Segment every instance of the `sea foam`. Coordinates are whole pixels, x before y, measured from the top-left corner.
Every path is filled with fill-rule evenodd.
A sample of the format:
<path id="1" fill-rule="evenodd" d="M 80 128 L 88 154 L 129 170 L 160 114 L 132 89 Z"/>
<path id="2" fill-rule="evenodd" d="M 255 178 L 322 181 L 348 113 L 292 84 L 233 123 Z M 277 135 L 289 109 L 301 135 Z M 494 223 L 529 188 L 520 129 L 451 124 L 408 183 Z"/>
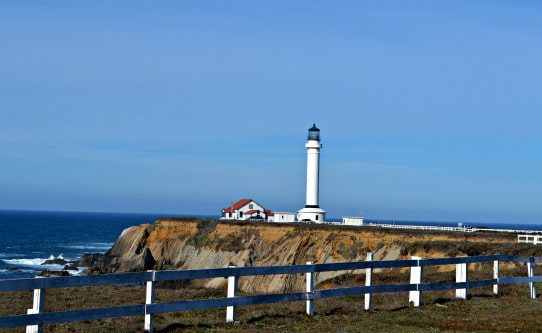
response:
<path id="1" fill-rule="evenodd" d="M 114 243 L 96 242 L 92 242 L 90 243 L 78 243 L 65 245 L 64 248 L 70 249 L 83 250 L 101 250 L 101 251 L 110 249 Z"/>
<path id="2" fill-rule="evenodd" d="M 59 259 L 66 260 L 61 253 L 60 255 L 56 257 L 53 255 L 51 255 L 47 258 L 33 258 L 11 259 L 2 259 L 5 263 L 14 265 L 27 266 L 41 266 L 46 260 L 50 260 Z M 43 265 L 49 268 L 60 267 L 64 267 L 60 265 Z"/>

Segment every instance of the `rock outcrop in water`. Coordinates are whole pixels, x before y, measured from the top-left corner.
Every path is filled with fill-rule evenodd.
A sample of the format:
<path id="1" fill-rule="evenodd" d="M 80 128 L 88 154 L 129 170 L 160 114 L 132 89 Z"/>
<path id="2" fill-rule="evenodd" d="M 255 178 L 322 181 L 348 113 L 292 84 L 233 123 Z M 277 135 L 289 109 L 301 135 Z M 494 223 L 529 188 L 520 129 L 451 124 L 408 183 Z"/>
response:
<path id="1" fill-rule="evenodd" d="M 304 264 L 309 261 L 319 263 L 364 260 L 368 251 L 372 251 L 376 260 L 390 260 L 418 255 L 427 258 L 498 253 L 530 255 L 542 255 L 542 250 L 531 245 L 516 243 L 516 236 L 511 234 L 442 232 L 392 230 L 369 227 L 347 227 L 341 226 L 280 224 L 163 218 L 152 224 L 147 224 L 131 227 L 123 231 L 114 245 L 105 255 L 87 255 L 80 260 L 80 266 L 91 266 L 86 273 L 97 273 L 176 269 L 217 268 L 234 264 L 238 266 L 262 266 Z M 270 292 L 299 291 L 303 289 L 304 277 L 300 274 L 269 276 L 243 277 L 240 281 L 240 289 L 249 292 Z M 195 282 L 207 287 L 221 287 L 226 283 L 224 278 Z M 316 283 L 321 282 L 346 272 L 325 272 L 316 275 Z"/>
<path id="2" fill-rule="evenodd" d="M 68 272 L 64 270 L 57 271 L 49 270 L 42 270 L 38 275 L 38 276 L 45 277 L 63 277 L 71 275 Z"/>
<path id="3" fill-rule="evenodd" d="M 59 258 L 54 258 L 45 260 L 41 265 L 64 265 L 68 263 L 66 260 L 61 257 L 57 257 Z"/>

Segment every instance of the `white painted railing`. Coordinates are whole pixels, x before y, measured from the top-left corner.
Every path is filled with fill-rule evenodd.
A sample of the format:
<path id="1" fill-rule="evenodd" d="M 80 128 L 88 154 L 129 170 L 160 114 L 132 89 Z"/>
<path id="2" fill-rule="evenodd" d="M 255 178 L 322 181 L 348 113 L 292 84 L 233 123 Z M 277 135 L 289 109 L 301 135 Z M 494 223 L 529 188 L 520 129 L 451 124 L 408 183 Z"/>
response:
<path id="1" fill-rule="evenodd" d="M 477 229 L 462 227 L 455 227 L 435 226 L 413 225 L 388 224 L 375 223 L 364 223 L 363 226 L 380 227 L 380 228 L 395 229 L 418 230 L 444 231 L 465 232 L 472 232 L 477 231 Z"/>
<path id="2" fill-rule="evenodd" d="M 542 244 L 542 235 L 518 235 L 518 243 L 528 243 L 537 245 L 538 244 Z"/>
<path id="3" fill-rule="evenodd" d="M 295 301 L 306 301 L 306 314 L 312 316 L 315 312 L 315 300 L 319 299 L 357 295 L 365 295 L 364 309 L 371 309 L 371 294 L 394 292 L 409 292 L 409 301 L 416 307 L 421 305 L 422 293 L 432 291 L 455 290 L 457 298 L 467 299 L 467 288 L 493 287 L 493 293 L 498 294 L 499 285 L 508 284 L 529 284 L 530 296 L 533 300 L 536 296 L 534 282 L 542 282 L 542 276 L 534 276 L 534 265 L 542 262 L 542 258 L 499 255 L 451 258 L 425 259 L 414 257 L 410 260 L 373 261 L 370 252 L 366 261 L 337 263 L 315 264 L 309 262 L 304 265 L 257 267 L 235 267 L 208 269 L 167 271 L 154 271 L 100 275 L 25 279 L 0 280 L 0 292 L 34 290 L 33 306 L 27 314 L 4 317 L 0 317 L 0 328 L 27 327 L 27 332 L 41 332 L 44 325 L 78 321 L 133 316 L 144 316 L 144 329 L 152 332 L 154 328 L 154 314 L 202 309 L 226 308 L 226 321 L 231 322 L 236 321 L 236 308 L 240 306 Z M 44 312 L 45 289 L 90 286 L 119 285 L 133 285 L 146 283 L 146 295 L 145 304 L 61 312 Z M 191 300 L 163 303 L 157 303 L 155 297 L 156 283 L 162 281 L 204 279 L 226 277 L 228 284 L 227 297 L 201 300 Z M 238 279 L 245 276 L 271 275 L 277 274 L 306 274 L 306 292 L 237 296 Z M 314 290 L 314 274 L 321 272 L 338 271 L 352 271 L 366 269 L 366 286 Z M 411 269 L 410 284 L 372 285 L 372 270 L 379 268 L 400 268 L 406 267 Z M 423 283 L 423 266 L 456 265 L 456 281 L 448 283 Z M 493 262 L 493 279 L 468 281 L 467 276 L 469 263 Z M 512 262 L 527 263 L 527 277 L 499 278 L 499 262 Z"/>
<path id="4" fill-rule="evenodd" d="M 419 230 L 454 232 L 491 232 L 520 234 L 529 234 L 521 236 L 529 236 L 533 234 L 542 234 L 542 230 L 511 229 L 490 228 L 482 227 L 464 227 L 459 226 L 455 227 L 451 227 L 431 225 L 419 225 L 387 223 L 364 222 L 363 224 L 357 225 L 348 225 L 343 223 L 342 221 L 329 220 L 318 224 L 328 224 L 337 226 L 360 227 L 373 227 L 389 229 Z M 539 238 L 538 244 L 542 242 L 542 238 Z"/>

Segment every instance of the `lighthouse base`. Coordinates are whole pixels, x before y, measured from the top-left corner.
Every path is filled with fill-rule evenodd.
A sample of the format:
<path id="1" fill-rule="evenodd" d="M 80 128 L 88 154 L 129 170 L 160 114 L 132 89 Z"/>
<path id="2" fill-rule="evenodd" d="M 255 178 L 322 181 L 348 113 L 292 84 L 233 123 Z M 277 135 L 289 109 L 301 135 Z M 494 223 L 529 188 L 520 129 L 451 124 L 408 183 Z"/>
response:
<path id="1" fill-rule="evenodd" d="M 303 222 L 310 222 L 321 223 L 325 222 L 325 217 L 326 211 L 322 210 L 324 209 L 318 208 L 307 207 L 298 211 L 298 221 Z"/>

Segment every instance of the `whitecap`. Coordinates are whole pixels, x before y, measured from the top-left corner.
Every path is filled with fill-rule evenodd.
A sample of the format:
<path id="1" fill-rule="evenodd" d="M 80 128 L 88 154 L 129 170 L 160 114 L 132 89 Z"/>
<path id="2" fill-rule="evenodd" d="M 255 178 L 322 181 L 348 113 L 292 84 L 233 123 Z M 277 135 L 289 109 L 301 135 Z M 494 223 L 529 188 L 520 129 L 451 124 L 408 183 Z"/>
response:
<path id="1" fill-rule="evenodd" d="M 63 246 L 64 248 L 80 250 L 93 251 L 91 250 L 102 251 L 109 250 L 113 245 L 114 243 L 97 242 L 93 242 L 91 243 L 80 243 L 70 244 Z"/>
<path id="2" fill-rule="evenodd" d="M 26 266 L 39 269 L 44 268 L 52 270 L 59 270 L 63 269 L 64 265 L 42 265 L 46 260 L 50 260 L 59 259 L 63 260 L 70 261 L 69 259 L 65 259 L 62 254 L 57 256 L 51 255 L 47 258 L 26 258 L 18 259 L 14 258 L 8 259 L 1 259 L 4 263 L 19 266 Z"/>
<path id="3" fill-rule="evenodd" d="M 4 253 L 0 253 L 0 259 L 8 258 L 6 259 L 15 258 L 21 258 L 25 256 L 22 254 L 16 254 Z"/>
<path id="4" fill-rule="evenodd" d="M 21 259 L 1 259 L 6 263 L 15 265 L 32 266 L 37 266 L 42 264 L 47 259 L 39 258 L 35 258 L 27 259 L 29 258 L 25 258 Z"/>

